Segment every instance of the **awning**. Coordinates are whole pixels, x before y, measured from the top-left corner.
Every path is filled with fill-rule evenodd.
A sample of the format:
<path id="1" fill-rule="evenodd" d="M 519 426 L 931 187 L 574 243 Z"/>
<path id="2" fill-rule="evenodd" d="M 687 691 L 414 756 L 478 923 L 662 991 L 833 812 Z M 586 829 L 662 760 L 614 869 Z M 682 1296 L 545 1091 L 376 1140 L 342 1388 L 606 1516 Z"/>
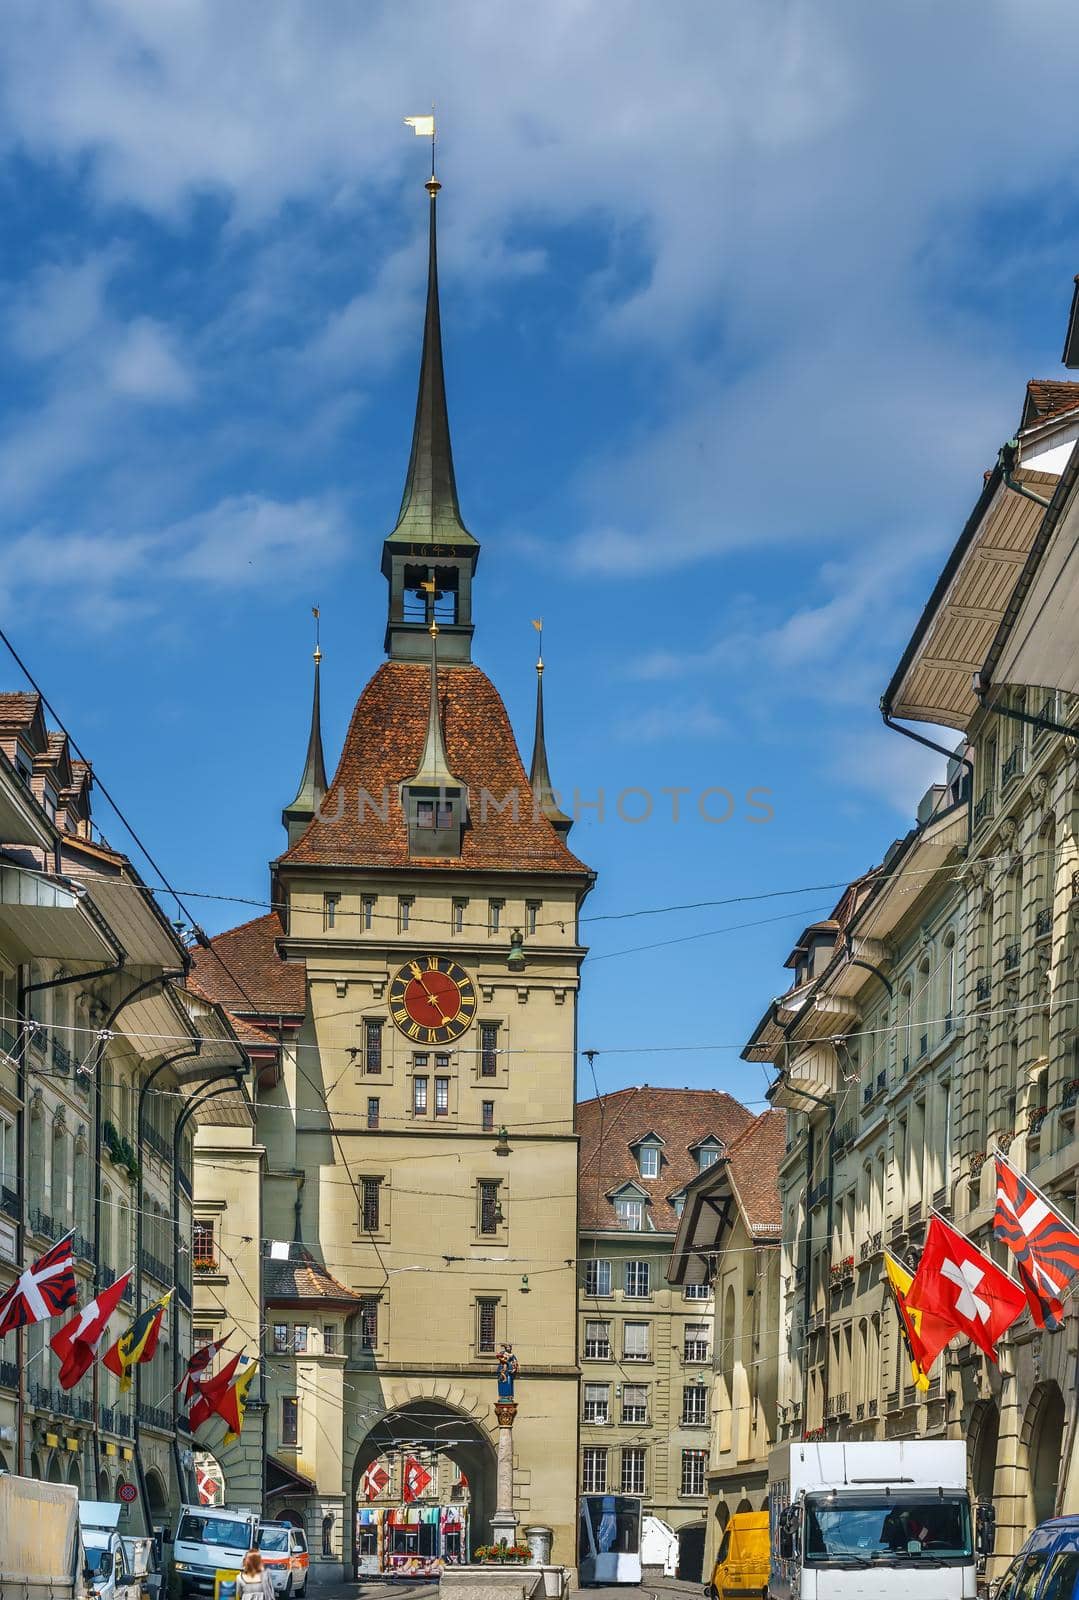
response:
<path id="1" fill-rule="evenodd" d="M 1073 451 L 1052 505 L 1046 513 L 1008 607 L 987 653 L 981 673 L 982 690 L 1008 686 L 1036 688 L 1079 696 L 1079 451 Z M 1036 713 L 1040 706 L 1029 703 L 1027 709 Z"/>
<path id="2" fill-rule="evenodd" d="M 0 863 L 0 930 L 13 954 L 22 960 L 41 958 L 70 962 L 91 962 L 101 966 L 117 962 L 124 950 L 102 918 L 95 914 L 86 896 L 65 881 L 9 863 Z"/>
<path id="3" fill-rule="evenodd" d="M 276 1496 L 295 1495 L 311 1495 L 317 1492 L 316 1484 L 288 1464 L 269 1454 L 267 1458 L 267 1479 L 266 1498 L 270 1499 Z"/>

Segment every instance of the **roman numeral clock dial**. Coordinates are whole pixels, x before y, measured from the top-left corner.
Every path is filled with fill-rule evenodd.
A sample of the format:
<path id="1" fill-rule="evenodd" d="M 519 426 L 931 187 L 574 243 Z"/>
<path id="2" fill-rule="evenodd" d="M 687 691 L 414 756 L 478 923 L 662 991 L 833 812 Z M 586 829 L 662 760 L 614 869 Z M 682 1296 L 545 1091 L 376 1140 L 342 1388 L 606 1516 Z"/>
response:
<path id="1" fill-rule="evenodd" d="M 459 964 L 447 957 L 426 956 L 408 961 L 392 978 L 389 994 L 390 1015 L 396 1027 L 412 1042 L 428 1046 L 449 1044 L 461 1037 L 475 1019 L 477 1002 L 474 981 Z"/>

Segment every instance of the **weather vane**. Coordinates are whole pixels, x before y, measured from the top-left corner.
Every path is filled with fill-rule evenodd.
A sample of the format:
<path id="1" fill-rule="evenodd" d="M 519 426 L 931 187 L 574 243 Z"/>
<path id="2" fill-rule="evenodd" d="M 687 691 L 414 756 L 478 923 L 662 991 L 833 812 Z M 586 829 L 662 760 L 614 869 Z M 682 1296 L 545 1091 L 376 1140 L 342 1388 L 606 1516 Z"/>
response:
<path id="1" fill-rule="evenodd" d="M 435 163 L 435 144 L 436 136 L 435 107 L 433 102 L 431 114 L 411 116 L 404 118 L 405 125 L 412 127 L 415 134 L 420 137 L 429 137 L 431 141 L 431 175 L 426 186 L 433 199 L 441 186 L 436 178 Z"/>

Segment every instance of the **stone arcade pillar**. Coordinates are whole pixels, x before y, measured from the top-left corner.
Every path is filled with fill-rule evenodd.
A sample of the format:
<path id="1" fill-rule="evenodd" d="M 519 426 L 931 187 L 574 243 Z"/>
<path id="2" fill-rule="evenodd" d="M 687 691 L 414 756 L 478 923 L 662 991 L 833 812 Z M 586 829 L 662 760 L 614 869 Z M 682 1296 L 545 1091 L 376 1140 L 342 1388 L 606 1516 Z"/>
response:
<path id="1" fill-rule="evenodd" d="M 513 1507 L 513 1426 L 517 1411 L 517 1403 L 500 1399 L 495 1406 L 498 1429 L 496 1507 L 492 1520 L 493 1542 L 512 1544 L 516 1542 L 517 1519 Z"/>

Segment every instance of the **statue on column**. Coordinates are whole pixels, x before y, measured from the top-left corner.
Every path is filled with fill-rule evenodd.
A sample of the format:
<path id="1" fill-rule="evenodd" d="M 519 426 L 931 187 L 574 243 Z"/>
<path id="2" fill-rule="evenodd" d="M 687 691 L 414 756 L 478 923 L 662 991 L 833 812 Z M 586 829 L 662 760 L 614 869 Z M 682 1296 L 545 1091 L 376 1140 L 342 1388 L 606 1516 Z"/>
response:
<path id="1" fill-rule="evenodd" d="M 498 1395 L 499 1401 L 513 1401 L 515 1380 L 519 1370 L 519 1364 L 511 1345 L 503 1344 L 498 1353 L 497 1362 Z"/>

